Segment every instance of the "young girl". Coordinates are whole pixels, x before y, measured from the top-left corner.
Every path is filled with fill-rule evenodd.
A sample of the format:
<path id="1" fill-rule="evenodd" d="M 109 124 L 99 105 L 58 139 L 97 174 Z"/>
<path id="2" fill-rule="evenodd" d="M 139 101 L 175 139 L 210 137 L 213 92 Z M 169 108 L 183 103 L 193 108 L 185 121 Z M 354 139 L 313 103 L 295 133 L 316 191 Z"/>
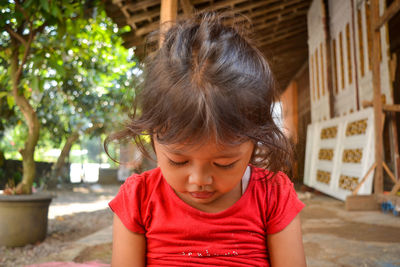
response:
<path id="1" fill-rule="evenodd" d="M 281 170 L 288 170 L 291 154 L 287 140 L 273 121 L 272 112 L 276 94 L 272 75 L 268 64 L 262 55 L 240 30 L 226 24 L 226 18 L 210 13 L 202 13 L 191 19 L 179 22 L 165 33 L 163 46 L 145 64 L 145 79 L 139 101 L 140 105 L 125 130 L 109 138 L 106 143 L 114 139 L 131 138 L 144 150 L 140 136 L 150 135 L 157 158 L 158 168 L 128 178 L 122 186 L 118 194 L 109 204 L 114 213 L 112 266 L 123 266 L 305 266 L 299 214 L 304 205 L 298 200 L 291 181 Z"/>

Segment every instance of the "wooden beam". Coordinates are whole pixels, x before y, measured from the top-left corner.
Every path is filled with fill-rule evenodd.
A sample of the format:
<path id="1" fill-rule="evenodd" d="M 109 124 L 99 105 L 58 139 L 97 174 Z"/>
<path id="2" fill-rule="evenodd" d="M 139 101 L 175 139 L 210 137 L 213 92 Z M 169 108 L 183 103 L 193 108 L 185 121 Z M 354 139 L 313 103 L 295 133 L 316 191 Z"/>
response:
<path id="1" fill-rule="evenodd" d="M 168 30 L 176 20 L 177 16 L 177 9 L 178 5 L 177 0 L 161 0 L 161 4 L 160 23 L 160 33 L 161 31 L 160 40 L 160 46 L 162 45 L 163 41 L 163 33 L 167 32 Z"/>
<path id="2" fill-rule="evenodd" d="M 272 6 L 271 7 L 269 3 L 266 7 L 264 2 L 253 4 L 239 8 L 238 7 L 236 11 L 244 13 L 249 12 L 249 16 L 253 21 L 254 24 L 265 21 L 272 18 L 276 18 L 279 19 L 281 13 L 285 12 L 289 12 L 301 9 L 307 6 L 302 0 L 297 0 L 283 4 L 279 2 L 277 5 Z M 261 8 L 255 12 L 251 10 L 255 8 Z M 260 19 L 256 19 L 257 17 L 261 17 Z"/>
<path id="3" fill-rule="evenodd" d="M 367 178 L 374 169 L 375 169 L 377 165 L 376 161 L 370 168 L 358 184 L 354 190 L 353 189 L 352 195 L 357 195 L 358 192 L 361 187 L 366 180 Z"/>
<path id="4" fill-rule="evenodd" d="M 141 1 L 133 3 L 130 3 L 125 5 L 127 9 L 131 12 L 135 12 L 141 10 L 145 10 L 150 7 L 158 5 L 160 5 L 160 0 L 144 0 L 146 1 Z"/>
<path id="5" fill-rule="evenodd" d="M 209 5 L 209 9 L 216 11 L 227 8 L 234 8 L 235 6 L 235 5 L 243 3 L 247 1 L 248 0 L 228 0 L 219 2 L 215 3 L 212 3 Z"/>
<path id="6" fill-rule="evenodd" d="M 372 195 L 350 195 L 346 197 L 345 205 L 345 209 L 348 211 L 366 211 L 379 210 L 380 207 L 378 202 L 377 201 L 376 196 Z"/>
<path id="7" fill-rule="evenodd" d="M 136 14 L 131 16 L 128 21 L 128 24 L 141 22 L 143 21 L 147 21 L 152 22 L 152 19 L 160 15 L 160 10 L 161 9 L 157 8 L 151 11 L 145 12 L 144 12 L 140 14 Z"/>
<path id="8" fill-rule="evenodd" d="M 397 181 L 394 175 L 389 168 L 385 162 L 381 163 L 383 164 L 383 167 L 386 172 L 391 179 L 396 185 Z"/>
<path id="9" fill-rule="evenodd" d="M 285 39 L 288 38 L 293 37 L 297 35 L 303 34 L 307 32 L 307 29 L 301 28 L 298 29 L 281 35 L 280 35 L 277 37 L 272 37 L 262 38 L 266 41 L 259 43 L 261 48 L 262 47 L 267 46 L 267 45 L 272 44 Z"/>
<path id="10" fill-rule="evenodd" d="M 375 129 L 375 160 L 377 165 L 376 168 L 374 180 L 374 194 L 381 194 L 383 191 L 383 168 L 382 164 L 383 158 L 383 144 L 382 127 L 383 129 L 382 120 L 382 104 L 381 100 L 380 75 L 380 43 L 380 31 L 373 30 L 372 54 L 372 58 L 373 94 L 374 119 Z M 371 0 L 371 28 L 375 30 L 379 19 L 379 0 Z"/>
<path id="11" fill-rule="evenodd" d="M 284 9 L 262 10 L 258 10 L 250 13 L 250 16 L 254 22 L 255 25 L 270 21 L 271 19 L 275 19 L 278 21 L 283 21 L 285 18 L 293 16 L 298 16 L 298 17 L 302 16 L 307 13 L 307 4 L 303 2 L 301 2 L 297 4 L 290 7 L 282 8 Z"/>
<path id="12" fill-rule="evenodd" d="M 395 15 L 400 11 L 400 0 L 395 0 L 384 12 L 382 16 L 379 17 L 379 20 L 375 26 L 375 31 L 377 31 L 387 22 Z"/>
<path id="13" fill-rule="evenodd" d="M 275 21 L 265 22 L 269 19 L 263 19 L 261 22 L 260 20 L 255 22 L 254 25 L 254 31 L 260 31 L 270 27 L 273 26 L 279 27 L 286 22 L 292 22 L 301 21 L 303 18 L 305 22 L 306 21 L 305 14 L 307 14 L 307 13 L 306 9 L 305 11 L 299 11 L 283 17 L 278 16 Z M 275 16 L 274 16 L 272 17 L 277 17 Z"/>
<path id="14" fill-rule="evenodd" d="M 159 28 L 160 26 L 160 22 L 154 22 L 142 27 L 141 27 L 137 30 L 135 32 L 136 35 L 139 36 L 143 36 Z"/>
<path id="15" fill-rule="evenodd" d="M 194 12 L 194 7 L 190 0 L 180 0 L 180 4 L 184 14 L 186 14 L 184 15 L 188 17 L 191 16 Z"/>
<path id="16" fill-rule="evenodd" d="M 263 37 L 255 39 L 256 42 L 261 43 L 264 41 L 267 41 L 272 39 L 270 38 L 279 37 L 282 35 L 285 35 L 290 33 L 305 32 L 307 31 L 307 28 L 306 24 L 302 24 L 292 24 L 282 28 L 274 32 L 275 31 L 256 32 Z"/>
<path id="17" fill-rule="evenodd" d="M 400 189 L 400 180 L 397 181 L 397 182 L 393 187 L 390 193 L 390 195 L 395 195 Z"/>
<path id="18" fill-rule="evenodd" d="M 396 112 L 400 112 L 400 104 L 390 105 L 386 105 L 388 104 L 384 105 L 383 106 L 383 110 L 386 111 Z"/>

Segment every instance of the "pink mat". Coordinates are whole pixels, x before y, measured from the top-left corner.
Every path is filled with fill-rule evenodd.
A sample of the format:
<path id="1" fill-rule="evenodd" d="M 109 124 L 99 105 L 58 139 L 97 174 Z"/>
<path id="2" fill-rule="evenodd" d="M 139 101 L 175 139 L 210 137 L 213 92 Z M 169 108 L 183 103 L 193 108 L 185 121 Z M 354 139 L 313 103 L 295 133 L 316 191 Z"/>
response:
<path id="1" fill-rule="evenodd" d="M 111 264 L 106 264 L 99 262 L 95 261 L 92 261 L 88 262 L 81 263 L 69 262 L 52 262 L 37 264 L 29 265 L 24 266 L 26 267 L 109 267 L 110 265 Z"/>

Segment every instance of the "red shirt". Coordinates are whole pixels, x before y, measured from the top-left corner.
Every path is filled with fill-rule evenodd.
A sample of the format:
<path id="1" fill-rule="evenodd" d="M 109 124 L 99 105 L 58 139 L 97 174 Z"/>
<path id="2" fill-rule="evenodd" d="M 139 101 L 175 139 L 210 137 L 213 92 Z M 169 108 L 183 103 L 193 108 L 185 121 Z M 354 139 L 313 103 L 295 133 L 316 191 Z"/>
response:
<path id="1" fill-rule="evenodd" d="M 297 197 L 292 183 L 286 175 L 280 172 L 272 178 L 272 173 L 252 166 L 249 185 L 240 199 L 228 209 L 217 213 L 208 213 L 200 211 L 183 202 L 165 181 L 159 168 L 129 177 L 121 187 L 119 192 L 109 205 L 125 226 L 133 232 L 145 234 L 147 245 L 146 262 L 148 266 L 192 266 L 207 265 L 230 266 L 269 266 L 266 242 L 266 236 L 283 230 L 300 211 L 305 206 Z"/>

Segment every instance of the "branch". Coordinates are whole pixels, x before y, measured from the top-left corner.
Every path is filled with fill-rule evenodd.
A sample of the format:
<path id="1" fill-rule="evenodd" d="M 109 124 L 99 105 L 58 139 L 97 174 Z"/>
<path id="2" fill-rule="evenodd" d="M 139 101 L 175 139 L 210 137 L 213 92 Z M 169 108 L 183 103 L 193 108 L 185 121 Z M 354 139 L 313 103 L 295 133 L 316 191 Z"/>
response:
<path id="1" fill-rule="evenodd" d="M 33 34 L 35 37 L 36 34 L 42 32 L 43 30 L 47 25 L 48 24 L 44 23 L 42 25 L 33 31 L 35 33 Z"/>
<path id="2" fill-rule="evenodd" d="M 6 25 L 4 26 L 6 31 L 13 37 L 19 41 L 25 46 L 27 45 L 27 43 L 25 39 L 11 28 L 9 25 Z"/>
<path id="3" fill-rule="evenodd" d="M 25 49 L 22 61 L 21 62 L 19 65 L 18 69 L 16 73 L 17 80 L 19 80 L 20 76 L 22 72 L 23 65 L 24 65 L 27 59 L 27 57 L 29 53 L 30 47 L 34 37 L 34 33 L 35 34 L 32 30 L 32 23 L 30 23 L 30 28 L 29 37 L 28 41 L 25 46 Z"/>
<path id="4" fill-rule="evenodd" d="M 17 8 L 21 11 L 27 21 L 29 21 L 29 17 L 26 12 L 24 8 L 20 5 L 19 1 L 17 1 L 19 0 L 15 1 L 15 4 Z"/>

